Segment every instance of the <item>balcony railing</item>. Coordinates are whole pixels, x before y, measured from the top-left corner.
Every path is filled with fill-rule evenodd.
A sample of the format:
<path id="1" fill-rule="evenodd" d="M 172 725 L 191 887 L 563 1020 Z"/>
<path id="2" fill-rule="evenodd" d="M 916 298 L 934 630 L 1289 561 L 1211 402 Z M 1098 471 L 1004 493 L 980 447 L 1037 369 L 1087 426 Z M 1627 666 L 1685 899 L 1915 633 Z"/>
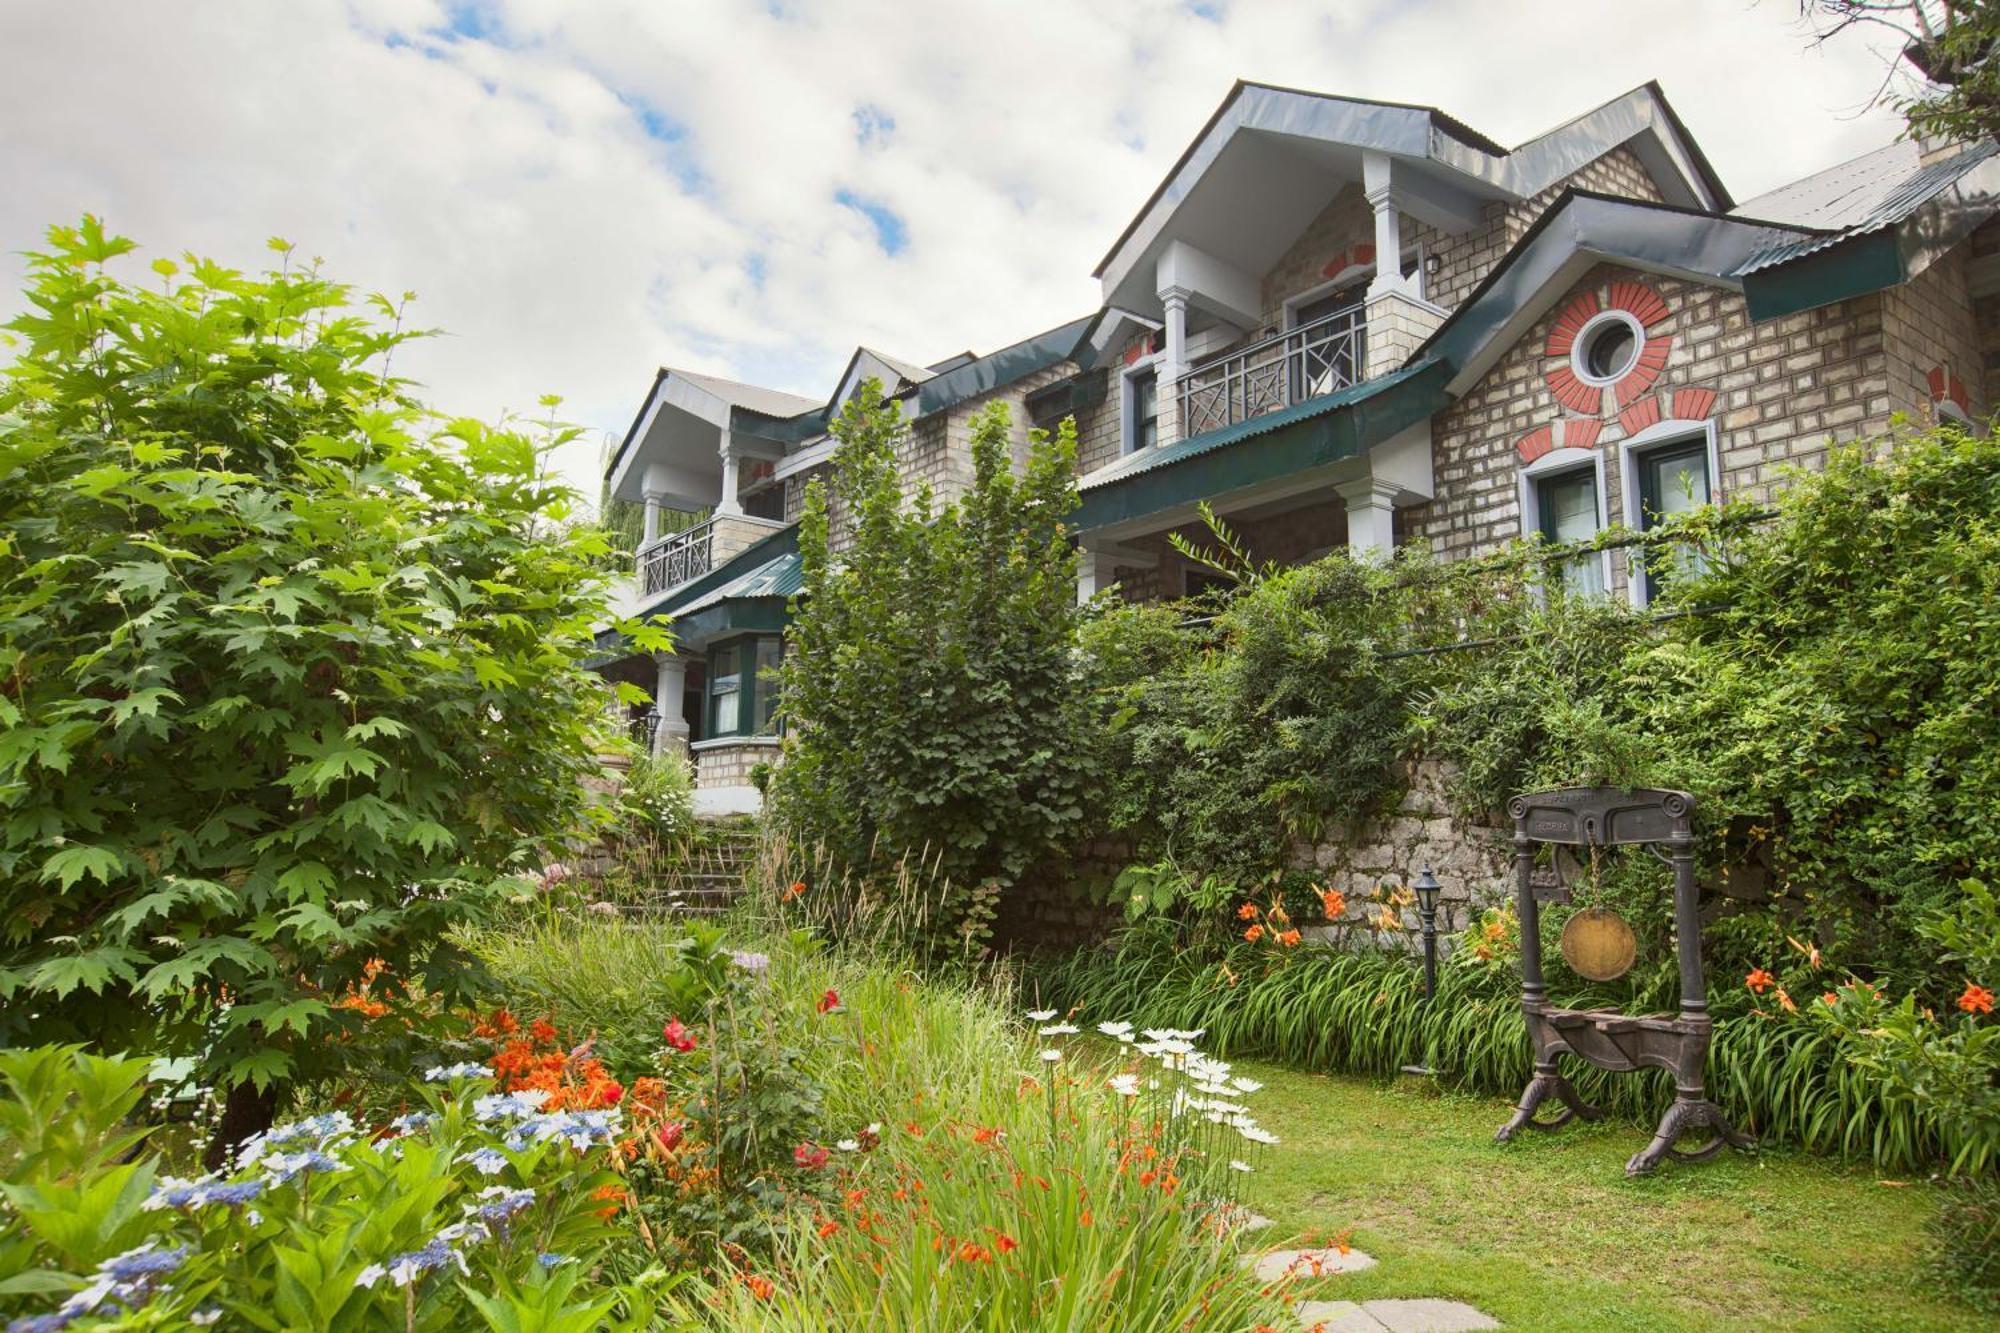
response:
<path id="1" fill-rule="evenodd" d="M 710 572 L 713 567 L 713 541 L 715 520 L 711 518 L 681 531 L 656 539 L 652 544 L 642 547 L 637 554 L 637 573 L 642 597 L 659 594 Z"/>
<path id="2" fill-rule="evenodd" d="M 1180 384 L 1181 435 L 1187 437 L 1273 412 L 1303 400 L 1326 395 L 1357 383 L 1362 377 L 1365 360 L 1364 306 L 1358 303 L 1306 324 L 1195 366 L 1183 375 Z"/>

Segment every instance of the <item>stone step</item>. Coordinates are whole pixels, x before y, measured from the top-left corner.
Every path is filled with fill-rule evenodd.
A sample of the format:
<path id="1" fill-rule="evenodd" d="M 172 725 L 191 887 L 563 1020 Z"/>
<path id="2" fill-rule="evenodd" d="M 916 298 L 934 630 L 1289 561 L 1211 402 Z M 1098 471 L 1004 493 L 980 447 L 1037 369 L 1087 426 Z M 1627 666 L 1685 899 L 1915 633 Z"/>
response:
<path id="1" fill-rule="evenodd" d="M 1469 1333 L 1502 1327 L 1493 1317 L 1464 1302 L 1432 1298 L 1413 1299 L 1386 1299 L 1363 1302 L 1343 1301 L 1301 1301 L 1293 1311 L 1304 1329 L 1317 1329 L 1322 1333 Z"/>

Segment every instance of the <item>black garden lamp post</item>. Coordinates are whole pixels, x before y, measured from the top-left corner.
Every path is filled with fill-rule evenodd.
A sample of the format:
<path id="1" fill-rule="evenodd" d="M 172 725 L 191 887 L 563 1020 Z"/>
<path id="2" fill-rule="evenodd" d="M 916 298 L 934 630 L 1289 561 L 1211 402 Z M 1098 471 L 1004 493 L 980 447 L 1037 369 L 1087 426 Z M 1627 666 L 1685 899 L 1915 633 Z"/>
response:
<path id="1" fill-rule="evenodd" d="M 1441 886 L 1427 865 L 1421 871 L 1413 887 L 1417 897 L 1424 949 L 1425 967 L 1424 997 L 1427 1004 L 1434 998 L 1436 982 L 1436 916 Z"/>

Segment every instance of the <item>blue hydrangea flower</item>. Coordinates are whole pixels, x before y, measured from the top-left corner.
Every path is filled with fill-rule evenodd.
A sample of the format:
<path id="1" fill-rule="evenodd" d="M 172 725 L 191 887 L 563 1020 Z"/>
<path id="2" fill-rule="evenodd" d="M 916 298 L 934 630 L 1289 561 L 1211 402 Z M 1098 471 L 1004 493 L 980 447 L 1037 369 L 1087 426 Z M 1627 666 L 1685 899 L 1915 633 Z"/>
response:
<path id="1" fill-rule="evenodd" d="M 274 1153 L 263 1159 L 261 1164 L 273 1185 L 282 1185 L 302 1174 L 311 1172 L 332 1173 L 347 1170 L 345 1164 L 323 1152 L 312 1150 L 295 1153 Z"/>
<path id="2" fill-rule="evenodd" d="M 509 1164 L 508 1158 L 497 1149 L 490 1147 L 482 1147 L 471 1152 L 463 1154 L 456 1160 L 470 1164 L 483 1175 L 493 1175 L 505 1171 Z"/>
<path id="3" fill-rule="evenodd" d="M 532 1089 L 503 1094 L 487 1094 L 475 1098 L 473 1104 L 474 1119 L 484 1123 L 505 1119 L 517 1119 L 535 1115 L 550 1094 L 545 1090 Z"/>
<path id="4" fill-rule="evenodd" d="M 390 1122 L 390 1127 L 400 1134 L 412 1134 L 436 1124 L 442 1118 L 433 1112 L 419 1111 L 399 1116 Z"/>
<path id="5" fill-rule="evenodd" d="M 465 1062 L 451 1065 L 437 1067 L 427 1070 L 423 1076 L 426 1081 L 441 1082 L 492 1077 L 492 1070 L 485 1065 L 473 1062 Z"/>

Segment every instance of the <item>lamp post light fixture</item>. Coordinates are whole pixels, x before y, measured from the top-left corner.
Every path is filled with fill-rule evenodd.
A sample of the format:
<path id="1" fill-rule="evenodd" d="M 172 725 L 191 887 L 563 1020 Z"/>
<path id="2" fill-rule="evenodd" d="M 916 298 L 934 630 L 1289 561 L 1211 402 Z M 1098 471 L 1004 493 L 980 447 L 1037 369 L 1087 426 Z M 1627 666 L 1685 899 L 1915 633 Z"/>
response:
<path id="1" fill-rule="evenodd" d="M 1413 887 L 1417 897 L 1423 942 L 1425 962 L 1424 998 L 1427 1005 L 1434 999 L 1436 984 L 1436 917 L 1441 886 L 1427 865 L 1421 871 Z"/>
<path id="2" fill-rule="evenodd" d="M 1434 997 L 1436 984 L 1436 915 L 1441 886 L 1427 865 L 1421 870 L 1417 879 L 1411 886 L 1417 897 L 1424 950 L 1424 1003 L 1427 1009 Z M 1433 1077 L 1434 1071 L 1427 1062 L 1403 1067 L 1403 1073 L 1423 1077 Z"/>

